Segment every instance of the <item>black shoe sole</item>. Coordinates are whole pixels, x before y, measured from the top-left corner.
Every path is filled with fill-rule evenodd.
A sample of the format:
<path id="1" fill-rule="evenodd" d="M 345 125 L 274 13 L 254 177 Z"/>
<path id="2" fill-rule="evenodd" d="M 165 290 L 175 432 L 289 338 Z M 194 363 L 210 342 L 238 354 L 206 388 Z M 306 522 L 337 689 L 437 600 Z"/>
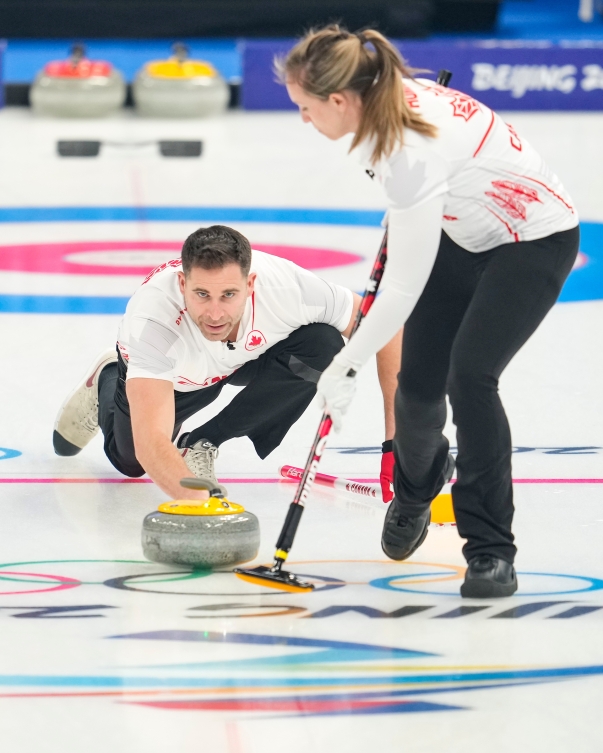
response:
<path id="1" fill-rule="evenodd" d="M 513 595 L 517 590 L 518 586 L 516 577 L 509 583 L 505 584 L 490 580 L 485 579 L 471 579 L 462 584 L 460 590 L 461 596 L 465 598 L 476 598 L 480 599 L 495 598 L 503 598 Z"/>
<path id="2" fill-rule="evenodd" d="M 398 553 L 395 557 L 387 551 L 385 547 L 387 546 L 382 536 L 381 543 L 382 550 L 386 555 L 387 557 L 395 561 L 402 561 L 410 557 L 423 543 L 427 536 L 431 519 L 431 513 L 430 513 L 423 532 L 420 537 L 410 550 L 404 552 L 401 557 Z"/>
<path id="3" fill-rule="evenodd" d="M 55 430 L 53 432 L 53 445 L 55 453 L 60 456 L 74 456 L 81 452 L 82 448 L 79 447 L 69 442 Z"/>

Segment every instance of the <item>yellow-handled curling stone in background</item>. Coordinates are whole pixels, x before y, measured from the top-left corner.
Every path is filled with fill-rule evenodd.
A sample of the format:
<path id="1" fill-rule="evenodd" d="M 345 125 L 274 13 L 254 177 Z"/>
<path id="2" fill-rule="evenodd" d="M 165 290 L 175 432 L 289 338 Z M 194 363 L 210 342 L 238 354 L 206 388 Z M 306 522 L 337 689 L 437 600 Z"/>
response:
<path id="1" fill-rule="evenodd" d="M 138 73 L 133 84 L 133 97 L 138 112 L 144 116 L 174 118 L 204 117 L 217 114 L 224 111 L 228 105 L 230 94 L 229 85 L 209 62 L 188 59 L 188 49 L 183 44 L 175 44 L 174 49 L 174 56 L 168 60 L 148 62 Z"/>
<path id="2" fill-rule="evenodd" d="M 207 501 L 177 500 L 161 504 L 156 512 L 151 513 L 144 518 L 142 532 L 142 544 L 144 556 L 156 562 L 206 568 L 231 566 L 252 560 L 257 556 L 260 543 L 259 523 L 256 516 L 226 498 L 227 490 L 206 479 L 198 478 L 183 478 L 180 483 L 183 487 L 198 490 L 208 490 L 211 495 Z"/>
<path id="3" fill-rule="evenodd" d="M 126 97 L 126 84 L 121 74 L 109 62 L 88 60 L 85 56 L 85 48 L 81 45 L 74 45 L 68 60 L 50 62 L 38 74 L 32 86 L 30 95 L 32 107 L 38 114 L 62 117 L 101 117 L 113 112 L 124 104 Z"/>

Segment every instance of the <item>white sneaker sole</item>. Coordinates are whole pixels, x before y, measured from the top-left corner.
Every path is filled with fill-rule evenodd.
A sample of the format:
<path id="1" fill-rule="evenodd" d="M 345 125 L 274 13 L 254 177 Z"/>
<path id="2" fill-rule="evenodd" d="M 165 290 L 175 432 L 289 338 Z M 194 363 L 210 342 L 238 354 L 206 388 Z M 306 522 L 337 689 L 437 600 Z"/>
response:
<path id="1" fill-rule="evenodd" d="M 59 444 L 67 443 L 67 447 L 61 447 L 61 452 L 58 451 L 54 434 L 53 437 L 53 443 L 55 448 L 55 452 L 60 455 L 73 455 L 77 454 L 89 443 L 96 433 L 90 436 L 83 444 L 72 441 L 73 440 L 64 434 L 70 434 L 65 428 L 61 429 L 61 421 L 70 403 L 79 392 L 83 389 L 92 389 L 98 382 L 98 377 L 105 366 L 113 362 L 117 362 L 117 354 L 115 350 L 106 351 L 99 355 L 87 370 L 85 375 L 64 401 L 59 409 L 54 426 L 54 433 L 63 441 Z"/>

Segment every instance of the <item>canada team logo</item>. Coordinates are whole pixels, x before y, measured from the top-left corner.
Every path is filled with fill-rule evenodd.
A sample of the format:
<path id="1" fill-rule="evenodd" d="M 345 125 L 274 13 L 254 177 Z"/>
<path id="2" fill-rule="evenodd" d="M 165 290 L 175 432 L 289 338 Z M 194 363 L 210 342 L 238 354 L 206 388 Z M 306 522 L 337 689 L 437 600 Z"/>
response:
<path id="1" fill-rule="evenodd" d="M 246 340 L 245 349 L 251 351 L 263 346 L 266 345 L 266 339 L 262 332 L 254 329 L 248 335 Z"/>

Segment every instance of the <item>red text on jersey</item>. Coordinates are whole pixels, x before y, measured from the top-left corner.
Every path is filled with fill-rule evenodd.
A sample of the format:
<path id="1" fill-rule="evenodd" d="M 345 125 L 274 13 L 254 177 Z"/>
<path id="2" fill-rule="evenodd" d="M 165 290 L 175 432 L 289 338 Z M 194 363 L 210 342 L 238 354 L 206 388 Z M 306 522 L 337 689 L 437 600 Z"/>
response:
<path id="1" fill-rule="evenodd" d="M 522 152 L 522 143 L 514 128 L 509 124 L 505 124 L 509 130 L 511 146 L 518 151 Z"/>
<path id="2" fill-rule="evenodd" d="M 187 378 L 179 375 L 176 379 L 177 384 L 188 386 L 194 386 L 199 388 L 203 388 L 214 385 L 227 378 L 228 374 L 223 376 L 212 377 L 206 378 L 203 383 L 197 383 Z"/>
<path id="3" fill-rule="evenodd" d="M 496 191 L 487 191 L 485 195 L 489 197 L 512 218 L 523 221 L 527 220 L 527 210 L 526 205 L 535 202 L 542 204 L 537 191 L 534 189 L 519 183 L 507 180 L 496 180 L 491 182 Z"/>
<path id="4" fill-rule="evenodd" d="M 143 280 L 142 285 L 146 284 L 153 276 L 169 267 L 177 267 L 181 265 L 181 259 L 175 259 L 164 263 L 150 272 L 148 276 Z"/>

